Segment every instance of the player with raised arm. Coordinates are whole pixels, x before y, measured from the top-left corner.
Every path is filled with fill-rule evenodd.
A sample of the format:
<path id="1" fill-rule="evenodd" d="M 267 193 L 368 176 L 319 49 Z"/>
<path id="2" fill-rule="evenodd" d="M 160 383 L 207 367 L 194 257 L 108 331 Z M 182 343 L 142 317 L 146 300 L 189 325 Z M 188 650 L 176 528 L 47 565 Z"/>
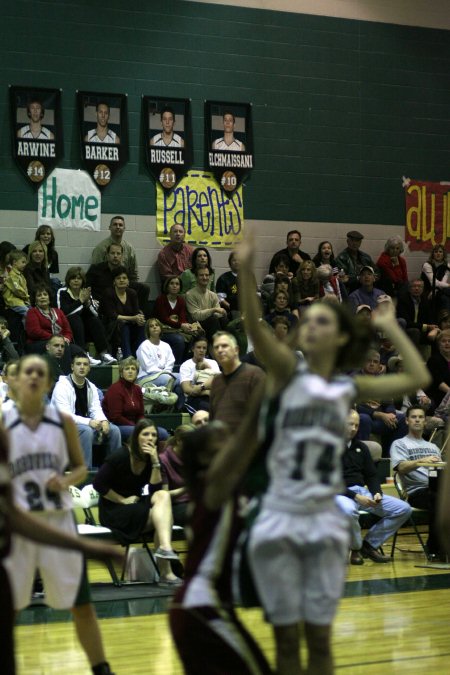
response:
<path id="1" fill-rule="evenodd" d="M 361 364 L 369 343 L 370 331 L 340 305 L 323 302 L 315 303 L 305 311 L 297 330 L 295 348 L 303 351 L 303 360 L 286 344 L 280 341 L 260 322 L 260 306 L 254 290 L 252 265 L 255 246 L 253 238 L 249 235 L 240 247 L 240 287 L 241 306 L 247 330 L 267 373 L 266 390 L 260 414 L 261 437 L 269 444 L 267 464 L 269 484 L 262 501 L 261 510 L 250 533 L 249 559 L 255 583 L 268 619 L 274 627 L 278 675 L 330 675 L 333 671 L 331 644 L 331 625 L 343 588 L 348 546 L 348 526 L 344 515 L 337 510 L 333 499 L 341 484 L 341 455 L 343 451 L 347 416 L 352 403 L 358 398 L 387 398 L 428 385 L 429 376 L 415 348 L 398 326 L 392 312 L 381 314 L 374 320 L 378 329 L 383 331 L 394 344 L 403 358 L 405 372 L 383 377 L 357 376 L 354 380 L 339 373 Z M 228 449 L 228 456 L 218 454 L 217 462 L 222 468 L 221 497 L 225 498 L 237 486 L 238 474 L 226 469 L 233 466 L 237 452 Z M 300 630 L 303 625 L 308 651 L 308 666 L 302 669 L 300 659 Z M 240 460 L 240 471 L 252 460 L 250 451 L 247 458 Z M 210 486 L 210 498 L 215 488 L 213 480 Z M 213 468 L 209 478 L 215 478 Z"/>

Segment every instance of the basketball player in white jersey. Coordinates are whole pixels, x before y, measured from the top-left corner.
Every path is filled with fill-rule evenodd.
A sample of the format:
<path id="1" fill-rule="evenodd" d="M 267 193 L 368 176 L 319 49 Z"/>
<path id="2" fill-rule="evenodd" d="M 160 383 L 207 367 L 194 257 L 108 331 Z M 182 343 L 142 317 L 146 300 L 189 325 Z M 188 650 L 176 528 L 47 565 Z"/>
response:
<path id="1" fill-rule="evenodd" d="M 85 142 L 95 143 L 120 144 L 120 137 L 112 130 L 108 126 L 110 114 L 110 105 L 104 102 L 99 102 L 96 106 L 97 127 L 94 129 L 89 130 L 85 137 Z"/>
<path id="2" fill-rule="evenodd" d="M 151 146 L 161 147 L 184 148 L 184 141 L 180 135 L 174 132 L 175 118 L 175 113 L 171 107 L 165 107 L 161 113 L 161 119 L 162 131 L 151 138 L 150 143 Z"/>
<path id="3" fill-rule="evenodd" d="M 41 518 L 48 524 L 68 533 L 77 533 L 72 511 L 72 502 L 68 486 L 82 481 L 87 474 L 76 428 L 71 419 L 43 401 L 51 385 L 48 362 L 39 356 L 30 354 L 19 361 L 16 379 L 16 405 L 4 414 L 3 421 L 9 443 L 9 462 L 13 500 L 16 506 Z M 109 675 L 111 671 L 105 657 L 100 631 L 90 594 L 83 557 L 80 553 L 49 548 L 15 535 L 11 554 L 5 563 L 14 597 L 14 606 L 17 612 L 29 604 L 36 569 L 39 569 L 43 581 L 47 605 L 58 609 L 71 608 L 79 640 L 96 675 Z"/>
<path id="4" fill-rule="evenodd" d="M 45 114 L 45 110 L 43 105 L 38 101 L 34 100 L 27 103 L 27 115 L 30 120 L 28 124 L 20 128 L 17 133 L 17 137 L 26 140 L 54 140 L 54 134 L 47 128 L 41 125 Z"/>
<path id="5" fill-rule="evenodd" d="M 340 456 L 343 451 L 347 416 L 352 402 L 358 398 L 387 399 L 428 385 L 429 375 L 417 351 L 398 325 L 391 309 L 374 318 L 374 327 L 382 331 L 395 346 L 403 359 L 404 373 L 380 377 L 358 376 L 353 380 L 338 373 L 356 366 L 364 356 L 370 342 L 369 330 L 337 303 L 317 302 L 304 312 L 297 331 L 295 348 L 300 349 L 306 358 L 300 361 L 293 351 L 260 322 L 260 308 L 254 288 L 253 261 L 255 246 L 253 238 L 249 236 L 240 247 L 241 307 L 247 331 L 267 372 L 266 399 L 262 407 L 260 419 L 269 443 L 267 462 L 269 484 L 262 501 L 261 510 L 250 533 L 249 560 L 256 586 L 269 621 L 273 624 L 277 651 L 277 675 L 299 675 L 303 672 L 300 660 L 300 630 L 303 625 L 308 651 L 308 675 L 329 675 L 334 672 L 331 648 L 331 626 L 344 583 L 348 544 L 348 522 L 335 506 L 334 497 L 341 485 L 341 467 Z"/>
<path id="6" fill-rule="evenodd" d="M 227 111 L 223 115 L 223 121 L 224 135 L 213 142 L 212 150 L 221 150 L 239 152 L 245 152 L 245 145 L 234 136 L 235 118 L 234 113 Z"/>

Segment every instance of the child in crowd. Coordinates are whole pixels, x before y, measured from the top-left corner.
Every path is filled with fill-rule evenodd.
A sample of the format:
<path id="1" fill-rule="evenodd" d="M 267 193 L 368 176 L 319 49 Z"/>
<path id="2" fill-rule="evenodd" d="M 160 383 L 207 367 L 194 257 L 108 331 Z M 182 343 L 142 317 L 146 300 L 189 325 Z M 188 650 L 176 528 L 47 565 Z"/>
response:
<path id="1" fill-rule="evenodd" d="M 4 297 L 5 306 L 24 316 L 30 307 L 30 299 L 28 291 L 27 284 L 23 271 L 27 264 L 27 257 L 22 251 L 14 250 L 8 254 L 8 262 L 11 266 L 11 269 L 5 280 Z"/>

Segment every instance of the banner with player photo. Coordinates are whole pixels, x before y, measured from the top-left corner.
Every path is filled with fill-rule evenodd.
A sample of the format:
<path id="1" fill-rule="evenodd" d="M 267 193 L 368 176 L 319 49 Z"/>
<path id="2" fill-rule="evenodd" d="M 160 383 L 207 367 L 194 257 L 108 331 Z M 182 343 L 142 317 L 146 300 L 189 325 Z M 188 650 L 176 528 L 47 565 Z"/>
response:
<path id="1" fill-rule="evenodd" d="M 148 169 L 157 184 L 161 185 L 164 190 L 172 190 L 192 165 L 192 140 L 191 107 L 189 99 L 179 99 L 150 96 L 142 96 L 143 134 L 145 145 L 145 152 Z"/>
<path id="2" fill-rule="evenodd" d="M 81 148 L 83 164 L 90 175 L 101 190 L 109 185 L 115 174 L 128 160 L 128 133 L 127 96 L 123 94 L 112 94 L 77 91 Z"/>
<path id="3" fill-rule="evenodd" d="M 157 182 L 157 213 L 156 217 L 157 229 L 156 235 L 159 242 L 163 245 L 168 244 L 170 228 L 175 224 L 184 226 L 186 234 L 186 242 L 195 246 L 205 246 L 213 248 L 232 248 L 242 239 L 244 224 L 244 210 L 242 186 L 231 193 L 225 191 L 219 186 L 211 173 L 191 169 L 172 191 L 164 190 Z"/>
<path id="4" fill-rule="evenodd" d="M 61 106 L 61 90 L 32 87 L 10 86 L 11 125 L 13 157 L 20 168 L 31 184 L 38 187 L 51 172 L 63 156 L 63 140 Z"/>
<path id="5" fill-rule="evenodd" d="M 205 101 L 205 142 L 206 168 L 214 173 L 215 178 L 222 188 L 228 192 L 233 192 L 249 174 L 254 167 L 252 116 L 251 117 L 251 103 L 237 103 L 210 101 Z"/>
<path id="6" fill-rule="evenodd" d="M 406 216 L 405 223 L 405 239 L 411 251 L 430 251 L 433 246 L 437 244 L 443 245 L 450 252 L 450 181 L 444 181 L 439 182 L 421 181 L 403 177 L 403 187 L 405 191 Z"/>

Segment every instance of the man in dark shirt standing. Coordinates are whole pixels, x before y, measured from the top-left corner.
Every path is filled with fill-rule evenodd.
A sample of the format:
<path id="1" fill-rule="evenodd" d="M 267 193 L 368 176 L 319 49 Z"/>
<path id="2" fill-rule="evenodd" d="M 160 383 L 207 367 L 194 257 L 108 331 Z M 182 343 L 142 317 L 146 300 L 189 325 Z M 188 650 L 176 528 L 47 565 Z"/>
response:
<path id="1" fill-rule="evenodd" d="M 213 355 L 223 372 L 215 376 L 212 383 L 210 393 L 210 420 L 219 420 L 225 423 L 233 430 L 237 428 L 245 414 L 250 397 L 254 390 L 265 377 L 264 373 L 261 368 L 240 361 L 238 344 L 235 337 L 229 333 L 220 330 L 213 337 Z"/>
<path id="2" fill-rule="evenodd" d="M 351 527 L 351 552 L 350 563 L 356 565 L 364 564 L 363 557 L 369 558 L 373 561 L 379 563 L 387 563 L 392 559 L 378 552 L 378 548 L 400 528 L 409 518 L 412 510 L 409 504 L 399 499 L 382 494 L 380 483 L 376 473 L 376 468 L 368 448 L 364 443 L 355 439 L 359 426 L 359 414 L 352 409 L 348 418 L 348 442 L 342 458 L 343 472 L 343 478 L 346 488 L 345 494 L 336 496 L 337 505 L 350 517 Z M 381 518 L 368 531 L 363 541 L 359 521 L 359 513 L 361 509 Z"/>

